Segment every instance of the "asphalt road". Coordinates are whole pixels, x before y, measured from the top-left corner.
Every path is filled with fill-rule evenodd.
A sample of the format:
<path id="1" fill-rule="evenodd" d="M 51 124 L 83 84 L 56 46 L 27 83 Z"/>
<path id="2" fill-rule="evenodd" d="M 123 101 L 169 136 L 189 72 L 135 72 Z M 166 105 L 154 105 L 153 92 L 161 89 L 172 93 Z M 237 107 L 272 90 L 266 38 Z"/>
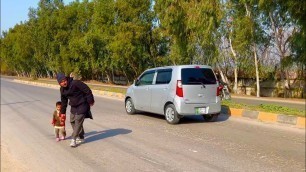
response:
<path id="1" fill-rule="evenodd" d="M 53 171 L 119 171 L 173 171 L 177 172 L 184 171 L 196 172 L 211 171 L 293 171 L 305 171 L 305 130 L 279 125 L 260 123 L 248 120 L 229 118 L 225 115 L 221 117 L 219 121 L 212 123 L 206 123 L 198 116 L 186 118 L 178 125 L 168 125 L 162 116 L 145 113 L 130 116 L 125 113 L 123 101 L 95 96 L 96 102 L 92 110 L 94 120 L 85 120 L 86 143 L 74 148 L 69 147 L 69 140 L 62 141 L 57 143 L 54 137 L 53 128 L 50 124 L 55 103 L 60 98 L 58 90 L 15 83 L 1 78 L 1 171 Z M 68 121 L 66 121 L 68 136 L 72 131 Z"/>

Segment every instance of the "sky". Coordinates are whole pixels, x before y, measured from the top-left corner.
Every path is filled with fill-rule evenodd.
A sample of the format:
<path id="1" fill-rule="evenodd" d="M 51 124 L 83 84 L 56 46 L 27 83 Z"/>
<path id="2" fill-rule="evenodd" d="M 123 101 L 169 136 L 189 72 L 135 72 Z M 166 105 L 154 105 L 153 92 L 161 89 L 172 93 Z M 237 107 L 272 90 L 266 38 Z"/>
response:
<path id="1" fill-rule="evenodd" d="M 9 28 L 13 28 L 14 26 L 22 21 L 27 21 L 28 19 L 28 15 L 29 9 L 30 7 L 37 8 L 39 0 L 1 0 L 1 34 L 2 32 L 3 31 L 7 31 Z M 65 5 L 68 4 L 74 0 L 63 0 Z"/>

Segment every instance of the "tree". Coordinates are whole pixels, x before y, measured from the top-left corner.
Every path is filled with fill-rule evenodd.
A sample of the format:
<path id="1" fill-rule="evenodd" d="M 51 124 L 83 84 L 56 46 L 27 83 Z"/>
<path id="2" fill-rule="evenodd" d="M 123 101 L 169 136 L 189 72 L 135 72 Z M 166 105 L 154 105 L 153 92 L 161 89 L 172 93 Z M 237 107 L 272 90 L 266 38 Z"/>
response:
<path id="1" fill-rule="evenodd" d="M 58 43 L 56 39 L 56 36 L 59 30 L 57 22 L 59 11 L 63 9 L 64 7 L 62 0 L 39 0 L 38 7 L 36 11 L 37 19 L 36 23 L 31 29 L 32 33 L 35 40 L 35 57 L 38 61 L 43 63 L 47 71 L 51 70 L 54 74 L 55 73 L 62 70 L 61 64 L 61 60 L 59 54 L 60 53 Z"/>
<path id="2" fill-rule="evenodd" d="M 300 15 L 302 15 L 301 7 L 305 6 L 305 2 L 299 2 L 297 5 L 295 1 L 290 1 L 275 0 L 273 1 L 261 0 L 260 3 L 264 15 L 269 16 L 265 26 L 269 29 L 271 35 L 271 39 L 273 47 L 272 51 L 276 56 L 279 61 L 279 67 L 281 79 L 283 82 L 283 88 L 286 88 L 290 90 L 291 87 L 289 74 L 290 70 L 294 65 L 303 64 L 303 48 L 297 48 L 302 45 L 304 40 L 301 28 L 303 27 L 303 23 Z M 285 94 L 286 97 L 292 95 L 288 94 Z M 297 8 L 294 10 L 291 8 L 293 7 Z M 300 35 L 297 37 L 295 36 Z M 297 44 L 302 43 L 299 45 Z"/>
<path id="3" fill-rule="evenodd" d="M 151 2 L 147 0 L 146 1 L 140 0 L 118 0 L 115 4 L 116 15 L 114 19 L 115 23 L 113 28 L 115 32 L 109 45 L 110 50 L 112 53 L 112 58 L 113 66 L 120 70 L 128 73 L 132 71 L 132 76 L 137 76 L 145 69 L 149 67 L 154 65 L 151 58 L 149 53 L 150 47 L 145 44 L 149 44 L 150 34 L 152 31 L 152 23 L 153 17 L 150 10 L 151 6 Z"/>
<path id="4" fill-rule="evenodd" d="M 223 36 L 223 39 L 227 41 L 227 45 L 230 49 L 232 59 L 229 61 L 232 63 L 234 76 L 234 93 L 237 93 L 238 87 L 238 69 L 245 64 L 243 59 L 248 56 L 249 56 L 250 52 L 250 39 L 251 31 L 249 27 L 250 23 L 250 19 L 249 21 L 247 17 L 246 18 L 244 5 L 238 1 L 230 1 L 225 1 L 224 6 L 226 15 L 224 17 L 222 24 L 221 32 Z"/>
<path id="5" fill-rule="evenodd" d="M 165 31 L 170 40 L 170 58 L 173 64 L 188 64 L 192 63 L 213 64 L 213 59 L 217 57 L 217 47 L 216 43 L 217 35 L 217 28 L 219 27 L 222 16 L 221 7 L 219 1 L 212 0 L 210 1 L 198 1 L 194 0 L 190 1 L 169 1 L 171 0 L 163 1 L 157 0 L 155 7 L 161 26 Z"/>
<path id="6" fill-rule="evenodd" d="M 244 71 L 248 71 L 251 72 L 250 67 L 254 65 L 255 67 L 254 69 L 257 87 L 256 92 L 257 97 L 261 96 L 260 95 L 260 87 L 259 83 L 260 77 L 260 61 L 258 55 L 259 47 L 264 44 L 266 44 L 268 39 L 265 34 L 264 29 L 261 24 L 265 17 L 261 12 L 258 6 L 258 1 L 249 0 L 230 0 L 225 3 L 226 9 L 226 14 L 223 24 L 224 27 L 229 29 L 223 29 L 228 40 L 230 49 L 232 53 L 234 66 L 234 75 L 235 79 L 234 88 L 234 92 L 237 93 L 238 81 L 238 68 L 248 69 Z M 254 61 L 253 65 L 246 60 L 248 56 L 254 56 Z"/>

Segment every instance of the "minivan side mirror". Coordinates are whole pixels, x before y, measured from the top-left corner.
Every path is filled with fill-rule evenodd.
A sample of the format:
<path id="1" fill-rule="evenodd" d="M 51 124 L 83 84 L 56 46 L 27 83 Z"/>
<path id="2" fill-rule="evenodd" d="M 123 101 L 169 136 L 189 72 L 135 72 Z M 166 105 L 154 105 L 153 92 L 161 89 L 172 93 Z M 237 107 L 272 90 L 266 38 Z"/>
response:
<path id="1" fill-rule="evenodd" d="M 137 86 L 139 85 L 138 81 L 140 80 L 136 79 L 134 81 L 134 85 Z"/>

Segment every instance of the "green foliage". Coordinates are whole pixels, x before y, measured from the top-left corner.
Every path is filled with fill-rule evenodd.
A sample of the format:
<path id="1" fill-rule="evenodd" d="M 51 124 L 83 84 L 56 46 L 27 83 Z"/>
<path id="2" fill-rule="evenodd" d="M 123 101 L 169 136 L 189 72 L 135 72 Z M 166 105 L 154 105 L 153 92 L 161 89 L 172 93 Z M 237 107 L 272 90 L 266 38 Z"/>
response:
<path id="1" fill-rule="evenodd" d="M 305 51 L 305 9 L 305 2 L 300 0 L 296 1 L 290 0 L 230 0 L 226 1 L 208 0 L 203 1 L 193 0 L 154 0 L 94 0 L 74 1 L 67 5 L 61 0 L 40 0 L 36 9 L 29 8 L 29 20 L 24 23 L 18 24 L 13 28 L 3 33 L 0 39 L 1 53 L 1 72 L 14 72 L 20 75 L 42 77 L 51 76 L 59 72 L 77 72 L 84 80 L 93 79 L 99 79 L 102 75 L 108 77 L 112 83 L 114 75 L 125 75 L 130 82 L 134 79 L 144 70 L 150 67 L 177 64 L 188 64 L 193 63 L 224 66 L 229 71 L 237 64 L 241 75 L 249 77 L 254 75 L 253 60 L 250 60 L 252 56 L 252 47 L 254 43 L 261 49 L 270 46 L 269 41 L 273 40 L 269 32 L 271 24 L 268 15 L 272 12 L 279 24 L 288 24 L 294 28 L 294 34 L 288 39 L 292 53 L 282 60 L 282 64 L 286 64 L 288 68 L 296 63 L 306 64 Z M 231 38 L 233 46 L 238 55 L 238 59 L 231 59 L 229 53 L 220 48 L 221 43 L 228 47 L 225 41 Z M 259 67 L 261 77 L 267 77 L 268 73 L 276 72 L 271 67 L 261 63 Z M 251 14 L 247 14 L 246 5 Z"/>
<path id="2" fill-rule="evenodd" d="M 271 16 L 270 21 L 265 21 L 264 25 L 271 28 L 276 27 L 275 33 L 280 35 L 279 39 L 274 35 L 272 35 L 272 38 L 276 44 L 275 46 L 279 52 L 278 54 L 281 58 L 281 67 L 286 70 L 287 70 L 292 66 L 296 64 L 306 64 L 306 53 L 305 49 L 306 41 L 305 31 L 306 27 L 306 23 L 304 17 L 306 14 L 305 10 L 306 6 L 306 2 L 301 0 L 294 1 L 292 0 L 284 1 L 286 0 L 260 0 L 259 5 L 261 9 L 263 14 Z"/>
<path id="3" fill-rule="evenodd" d="M 305 19 L 306 13 L 306 1 L 302 0 L 294 0 L 287 1 L 283 0 L 279 0 L 282 7 L 283 14 L 284 13 L 288 12 L 296 24 L 297 24 L 298 28 L 294 34 L 292 39 L 291 40 L 292 44 L 292 48 L 294 52 L 293 56 L 293 60 L 299 62 L 305 66 L 306 62 L 306 48 L 305 50 L 306 44 L 306 23 Z"/>
<path id="4" fill-rule="evenodd" d="M 188 64 L 193 63 L 212 64 L 218 53 L 216 44 L 217 40 L 217 30 L 220 24 L 222 15 L 221 8 L 219 1 L 212 0 L 208 1 L 185 1 L 181 0 L 177 1 L 167 0 L 168 1 L 156 0 L 155 10 L 160 21 L 161 27 L 170 39 L 170 58 L 173 64 Z"/>

